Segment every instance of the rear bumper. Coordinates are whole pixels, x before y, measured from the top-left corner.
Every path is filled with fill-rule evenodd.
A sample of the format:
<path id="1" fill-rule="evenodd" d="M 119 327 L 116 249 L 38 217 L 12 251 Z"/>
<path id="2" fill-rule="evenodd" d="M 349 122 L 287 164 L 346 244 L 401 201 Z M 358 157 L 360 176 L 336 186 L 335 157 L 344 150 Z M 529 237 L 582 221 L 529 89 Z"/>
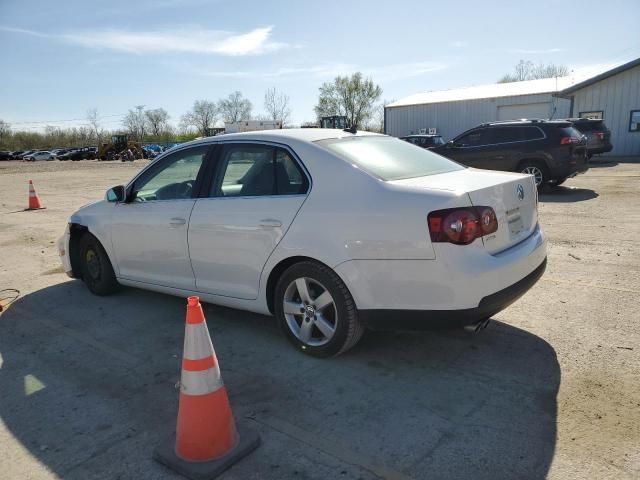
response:
<path id="1" fill-rule="evenodd" d="M 592 147 L 588 147 L 588 154 L 592 155 L 595 154 L 607 153 L 611 151 L 613 149 L 613 145 L 609 143 L 607 144 Z"/>
<path id="2" fill-rule="evenodd" d="M 358 311 L 407 311 L 426 312 L 441 311 L 455 315 L 455 311 L 463 311 L 487 313 L 476 309 L 486 307 L 487 298 L 516 284 L 536 270 L 546 259 L 546 239 L 541 229 L 537 227 L 528 238 L 500 253 L 490 254 L 479 239 L 469 245 L 463 246 L 442 243 L 436 244 L 436 258 L 431 260 L 352 260 L 333 267 L 345 283 L 354 299 Z M 425 321 L 430 318 L 424 314 L 417 314 Z"/>
<path id="3" fill-rule="evenodd" d="M 375 330 L 419 330 L 457 328 L 473 324 L 480 320 L 491 317 L 509 306 L 527 292 L 539 279 L 546 268 L 547 258 L 531 273 L 519 281 L 497 292 L 482 298 L 478 307 L 458 310 L 389 310 L 385 309 L 367 310 L 359 310 L 359 316 L 366 326 Z"/>

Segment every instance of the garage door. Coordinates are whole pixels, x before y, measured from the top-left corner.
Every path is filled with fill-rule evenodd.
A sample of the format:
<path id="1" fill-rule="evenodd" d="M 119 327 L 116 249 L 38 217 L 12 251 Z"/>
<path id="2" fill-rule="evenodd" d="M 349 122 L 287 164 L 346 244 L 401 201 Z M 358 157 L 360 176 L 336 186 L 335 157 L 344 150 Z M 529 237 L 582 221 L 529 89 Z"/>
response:
<path id="1" fill-rule="evenodd" d="M 522 104 L 498 106 L 498 120 L 509 120 L 526 118 L 531 119 L 537 118 L 538 119 L 547 119 L 549 115 L 549 103 L 543 103 Z"/>

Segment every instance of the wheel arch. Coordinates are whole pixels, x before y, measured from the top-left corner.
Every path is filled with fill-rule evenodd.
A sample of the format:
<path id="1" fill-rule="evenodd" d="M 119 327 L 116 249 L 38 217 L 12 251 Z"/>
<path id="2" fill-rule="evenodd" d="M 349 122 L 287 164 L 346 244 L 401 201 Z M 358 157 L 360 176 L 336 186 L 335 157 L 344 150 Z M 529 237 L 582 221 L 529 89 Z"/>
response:
<path id="1" fill-rule="evenodd" d="M 71 264 L 73 277 L 76 278 L 82 278 L 80 251 L 80 240 L 84 234 L 88 233 L 92 234 L 103 247 L 111 264 L 112 268 L 116 271 L 116 263 L 115 263 L 110 250 L 103 240 L 89 227 L 81 223 L 71 222 L 69 225 L 70 236 L 69 245 L 69 256 Z"/>
<path id="2" fill-rule="evenodd" d="M 549 162 L 545 156 L 541 155 L 537 155 L 533 156 L 527 156 L 520 159 L 517 163 L 516 169 L 519 170 L 521 166 L 527 163 L 538 163 L 548 169 L 550 168 Z"/>
<path id="3" fill-rule="evenodd" d="M 266 301 L 268 309 L 271 314 L 275 314 L 274 303 L 274 299 L 275 289 L 279 279 L 281 276 L 287 269 L 295 264 L 307 261 L 318 263 L 330 269 L 348 286 L 343 278 L 331 267 L 324 262 L 312 257 L 300 255 L 296 255 L 280 260 L 271 270 L 268 277 L 265 290 Z"/>

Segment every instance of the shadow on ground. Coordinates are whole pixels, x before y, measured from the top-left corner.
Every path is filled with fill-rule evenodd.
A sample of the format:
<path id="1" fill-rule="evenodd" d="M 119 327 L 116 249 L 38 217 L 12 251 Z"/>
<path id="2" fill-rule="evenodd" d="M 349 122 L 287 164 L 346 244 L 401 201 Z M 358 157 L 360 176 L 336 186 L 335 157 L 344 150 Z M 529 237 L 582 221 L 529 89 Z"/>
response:
<path id="1" fill-rule="evenodd" d="M 596 198 L 600 195 L 592 189 L 589 189 L 566 186 L 554 186 L 546 189 L 539 193 L 539 200 L 543 202 L 547 202 L 564 203 L 585 201 Z"/>
<path id="2" fill-rule="evenodd" d="M 354 350 L 330 361 L 309 358 L 291 348 L 270 318 L 208 305 L 205 312 L 236 417 L 261 432 L 264 445 L 221 477 L 226 479 L 349 478 L 520 478 L 545 478 L 553 457 L 556 434 L 557 397 L 560 373 L 554 349 L 542 339 L 499 321 L 477 336 L 465 332 L 391 333 L 369 332 Z M 175 424 L 185 300 L 129 288 L 114 296 L 101 298 L 90 295 L 80 282 L 69 281 L 33 293 L 17 301 L 0 318 L 0 419 L 26 452 L 12 444 L 6 447 L 13 464 L 20 468 L 20 458 L 32 457 L 63 478 L 128 478 L 145 479 L 174 478 L 173 474 L 151 460 L 152 450 Z"/>

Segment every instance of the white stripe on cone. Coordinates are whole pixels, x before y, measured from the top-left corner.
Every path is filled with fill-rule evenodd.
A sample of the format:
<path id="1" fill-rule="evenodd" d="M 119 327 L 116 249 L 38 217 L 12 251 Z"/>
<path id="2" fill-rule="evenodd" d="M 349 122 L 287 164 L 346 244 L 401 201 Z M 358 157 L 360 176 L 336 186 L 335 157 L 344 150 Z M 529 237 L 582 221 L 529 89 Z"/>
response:
<path id="1" fill-rule="evenodd" d="M 211 393 L 223 387 L 223 383 L 218 365 L 203 371 L 194 371 L 182 370 L 180 388 L 181 386 L 181 392 L 187 395 L 203 395 Z"/>
<path id="2" fill-rule="evenodd" d="M 186 324 L 185 331 L 185 335 L 183 355 L 185 359 L 197 360 L 214 355 L 214 349 L 205 323 L 203 322 L 198 324 Z"/>

